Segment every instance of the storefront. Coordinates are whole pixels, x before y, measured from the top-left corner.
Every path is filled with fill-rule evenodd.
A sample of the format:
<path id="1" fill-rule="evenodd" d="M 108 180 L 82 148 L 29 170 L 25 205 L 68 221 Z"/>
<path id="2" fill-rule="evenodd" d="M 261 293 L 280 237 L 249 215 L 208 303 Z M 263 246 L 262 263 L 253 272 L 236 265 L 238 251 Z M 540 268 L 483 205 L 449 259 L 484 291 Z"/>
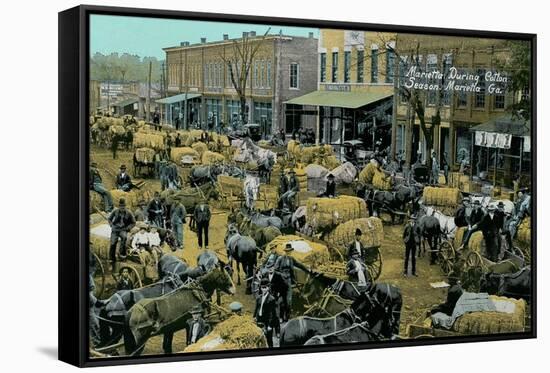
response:
<path id="1" fill-rule="evenodd" d="M 177 128 L 189 128 L 189 125 L 196 123 L 200 123 L 200 113 L 201 101 L 200 103 L 201 94 L 195 93 L 184 93 L 156 100 L 156 103 L 161 105 L 161 122 Z"/>
<path id="2" fill-rule="evenodd" d="M 316 91 L 285 102 L 287 118 L 292 115 L 294 123 L 298 121 L 296 112 L 302 115 L 318 115 L 319 124 L 316 133 L 316 140 L 321 143 L 330 144 L 338 151 L 344 142 L 350 140 L 361 140 L 366 149 L 383 148 L 389 146 L 391 142 L 391 116 L 393 100 L 393 94 L 389 93 Z M 319 107 L 319 112 L 313 111 L 308 112 L 296 110 L 297 105 L 307 105 Z"/>
<path id="3" fill-rule="evenodd" d="M 470 133 L 472 175 L 476 175 L 482 179 L 491 181 L 495 185 L 511 187 L 514 179 L 521 175 L 526 179 L 530 178 L 531 164 L 531 152 L 530 121 L 517 118 L 510 115 L 505 115 L 471 128 Z"/>

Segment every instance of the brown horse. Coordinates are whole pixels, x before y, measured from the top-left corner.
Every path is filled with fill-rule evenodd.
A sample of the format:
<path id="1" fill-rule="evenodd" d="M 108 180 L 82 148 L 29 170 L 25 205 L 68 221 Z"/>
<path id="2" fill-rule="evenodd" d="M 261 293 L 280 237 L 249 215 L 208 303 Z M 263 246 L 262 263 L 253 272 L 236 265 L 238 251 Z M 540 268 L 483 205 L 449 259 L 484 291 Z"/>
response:
<path id="1" fill-rule="evenodd" d="M 173 334 L 185 327 L 187 320 L 191 317 L 190 312 L 194 307 L 201 305 L 208 310 L 210 303 L 210 299 L 214 291 L 219 291 L 231 294 L 235 294 L 235 287 L 231 278 L 231 270 L 220 266 L 198 278 L 195 283 L 187 286 L 181 287 L 166 295 L 159 297 L 141 300 L 131 307 L 126 317 L 124 327 L 124 342 L 126 354 L 133 356 L 141 354 L 148 339 L 153 336 L 163 334 L 163 348 L 165 353 L 171 353 Z"/>

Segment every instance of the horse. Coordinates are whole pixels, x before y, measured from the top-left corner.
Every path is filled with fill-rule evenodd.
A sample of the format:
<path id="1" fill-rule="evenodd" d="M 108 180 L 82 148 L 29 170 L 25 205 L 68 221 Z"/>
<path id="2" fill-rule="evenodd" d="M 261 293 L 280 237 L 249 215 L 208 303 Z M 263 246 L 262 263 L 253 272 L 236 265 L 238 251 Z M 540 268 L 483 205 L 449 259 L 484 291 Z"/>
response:
<path id="1" fill-rule="evenodd" d="M 180 190 L 167 189 L 161 192 L 161 198 L 165 198 L 168 203 L 168 208 L 170 212 L 172 207 L 175 202 L 179 202 L 183 204 L 187 212 L 190 216 L 189 226 L 194 229 L 194 220 L 193 215 L 195 206 L 201 203 L 207 203 L 210 199 L 219 200 L 220 194 L 215 183 L 207 183 L 197 187 L 187 187 Z"/>
<path id="2" fill-rule="evenodd" d="M 274 158 L 272 154 L 268 154 L 268 156 L 263 158 L 258 161 L 258 172 L 260 179 L 264 181 L 268 185 L 271 181 L 271 175 L 275 162 Z"/>
<path id="3" fill-rule="evenodd" d="M 276 216 L 269 216 L 263 215 L 257 212 L 249 215 L 242 209 L 241 210 L 232 212 L 230 218 L 230 222 L 235 224 L 240 227 L 247 224 L 253 224 L 259 227 L 264 227 L 273 226 L 282 230 L 283 224 L 282 220 Z"/>
<path id="4" fill-rule="evenodd" d="M 246 293 L 251 294 L 251 282 L 257 262 L 257 255 L 258 251 L 256 243 L 252 237 L 248 236 L 242 236 L 233 225 L 229 225 L 224 241 L 226 245 L 227 252 L 229 260 L 229 265 L 232 269 L 233 260 L 236 260 L 237 284 L 241 284 L 240 278 L 239 263 L 246 276 Z"/>
<path id="5" fill-rule="evenodd" d="M 531 295 L 531 266 L 527 266 L 514 273 L 501 274 L 495 273 L 488 273 L 483 276 L 480 281 L 480 291 L 495 295 L 516 298 L 521 298 L 530 301 Z"/>
<path id="6" fill-rule="evenodd" d="M 281 328 L 280 339 L 280 347 L 303 345 L 311 338 L 318 335 L 332 333 L 349 327 L 358 321 L 358 316 L 349 308 L 329 318 L 319 318 L 303 316 L 291 319 Z"/>
<path id="7" fill-rule="evenodd" d="M 393 225 L 395 223 L 395 219 L 396 213 L 394 212 L 401 209 L 402 202 L 396 198 L 395 192 L 390 191 L 386 191 L 374 190 L 370 189 L 364 191 L 364 197 L 362 192 L 358 192 L 358 196 L 362 196 L 366 201 L 369 212 L 369 216 L 379 216 L 382 209 L 391 215 L 391 221 Z M 405 216 L 401 215 L 401 222 Z"/>
<path id="8" fill-rule="evenodd" d="M 221 174 L 223 169 L 221 165 L 217 164 L 197 166 L 192 167 L 191 171 L 189 175 L 189 181 L 190 185 L 198 186 L 209 182 L 214 183 L 217 181 L 217 176 Z"/>
<path id="9" fill-rule="evenodd" d="M 401 292 L 399 288 L 393 285 L 386 283 L 376 283 L 371 286 L 368 291 L 361 293 L 361 296 L 355 300 L 351 307 L 355 314 L 364 321 L 368 325 L 368 329 L 378 336 L 382 338 L 392 339 L 399 334 L 399 329 L 402 305 L 403 301 Z"/>
<path id="10" fill-rule="evenodd" d="M 439 211 L 434 209 L 433 207 L 427 206 L 426 209 L 426 215 L 433 216 L 438 220 L 440 224 L 441 234 L 448 239 L 453 239 L 455 236 L 458 227 L 456 226 L 454 217 L 445 215 Z"/>
<path id="11" fill-rule="evenodd" d="M 127 355 L 133 356 L 141 354 L 148 339 L 153 336 L 163 334 L 163 349 L 165 353 L 171 353 L 173 336 L 175 332 L 184 328 L 187 321 L 191 316 L 190 311 L 197 306 L 203 306 L 208 312 L 210 304 L 209 300 L 215 290 L 233 295 L 235 291 L 235 287 L 232 281 L 229 268 L 218 267 L 196 279 L 196 283 L 180 287 L 172 292 L 159 297 L 141 300 L 132 306 L 126 316 L 124 324 L 124 346 Z"/>
<path id="12" fill-rule="evenodd" d="M 107 300 L 101 301 L 102 305 L 99 311 L 99 330 L 100 342 L 98 346 L 105 346 L 117 342 L 122 336 L 123 330 L 122 326 L 126 315 L 128 311 L 134 304 L 143 299 L 157 297 L 169 293 L 182 285 L 180 278 L 176 276 L 166 276 L 159 281 L 150 285 L 144 287 L 131 290 L 124 290 L 118 291 Z"/>
<path id="13" fill-rule="evenodd" d="M 258 198 L 259 193 L 260 179 L 257 177 L 247 175 L 243 185 L 243 191 L 245 198 L 245 204 L 249 211 L 254 211 L 255 202 Z"/>
<path id="14" fill-rule="evenodd" d="M 368 323 L 364 322 L 365 323 L 353 324 L 347 328 L 323 335 L 316 335 L 312 337 L 303 344 L 307 346 L 312 345 L 334 344 L 353 343 L 376 341 L 380 341 L 381 339 L 377 334 L 371 331 L 368 327 Z"/>
<path id="15" fill-rule="evenodd" d="M 170 254 L 164 254 L 159 260 L 157 267 L 159 276 L 159 278 L 163 278 L 169 276 L 177 276 L 182 282 L 182 283 L 186 282 L 189 278 L 193 279 L 207 272 L 200 266 L 192 268 L 186 263 L 175 256 Z"/>
<path id="16" fill-rule="evenodd" d="M 310 304 L 310 300 L 317 300 L 328 287 L 337 295 L 345 299 L 351 300 L 353 301 L 359 298 L 366 289 L 357 285 L 357 283 L 332 277 L 322 273 L 315 273 L 315 276 L 308 276 L 300 295 Z M 368 278 L 366 282 L 370 282 Z"/>
<path id="17" fill-rule="evenodd" d="M 428 241 L 431 255 L 430 258 L 430 264 L 435 264 L 439 248 L 439 244 L 441 233 L 441 226 L 439 221 L 434 215 L 427 215 L 427 210 L 425 207 L 419 209 L 414 226 L 415 234 L 421 239 L 418 243 L 419 247 L 418 253 L 418 257 L 421 257 L 425 251 L 425 240 Z"/>

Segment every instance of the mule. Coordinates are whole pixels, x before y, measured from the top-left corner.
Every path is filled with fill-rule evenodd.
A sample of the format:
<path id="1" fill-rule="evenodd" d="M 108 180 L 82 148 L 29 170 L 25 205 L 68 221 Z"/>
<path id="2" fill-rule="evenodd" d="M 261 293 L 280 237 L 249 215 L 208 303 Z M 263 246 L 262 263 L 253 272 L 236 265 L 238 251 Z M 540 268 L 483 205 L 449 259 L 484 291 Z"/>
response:
<path id="1" fill-rule="evenodd" d="M 527 266 L 514 273 L 508 274 L 487 273 L 481 278 L 480 285 L 480 291 L 495 295 L 516 298 L 521 298 L 530 301 L 531 297 L 531 266 Z"/>
<path id="2" fill-rule="evenodd" d="M 414 224 L 415 233 L 420 239 L 418 243 L 418 258 L 425 254 L 425 241 L 427 241 L 430 249 L 430 264 L 433 265 L 436 261 L 438 252 L 441 233 L 441 226 L 439 221 L 434 215 L 427 215 L 426 208 L 420 208 L 419 213 Z"/>

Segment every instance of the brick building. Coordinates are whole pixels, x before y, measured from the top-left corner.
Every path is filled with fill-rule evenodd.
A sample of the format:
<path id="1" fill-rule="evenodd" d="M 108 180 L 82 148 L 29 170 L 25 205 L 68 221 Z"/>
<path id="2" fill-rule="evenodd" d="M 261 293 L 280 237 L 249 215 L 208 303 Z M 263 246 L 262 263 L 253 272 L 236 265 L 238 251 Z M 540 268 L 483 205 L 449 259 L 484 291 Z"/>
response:
<path id="1" fill-rule="evenodd" d="M 180 46 L 165 48 L 166 62 L 167 90 L 171 96 L 155 101 L 161 105 L 161 116 L 164 123 L 185 128 L 191 125 L 199 125 L 203 128 L 216 129 L 222 123 L 237 128 L 242 124 L 240 118 L 241 107 L 238 95 L 232 83 L 228 66 L 224 61 L 235 54 L 235 45 L 244 39 L 230 39 L 224 34 L 222 40 L 207 42 L 206 38 L 202 38 L 200 43 L 192 44 L 183 41 Z M 281 35 L 257 35 L 252 31 L 242 35 L 254 45 L 260 43 L 251 64 L 246 87 L 246 100 L 247 122 L 260 124 L 263 136 L 269 136 L 285 126 L 285 119 L 282 108 L 283 102 L 316 89 L 317 63 L 317 40 L 311 32 L 308 37 Z"/>

